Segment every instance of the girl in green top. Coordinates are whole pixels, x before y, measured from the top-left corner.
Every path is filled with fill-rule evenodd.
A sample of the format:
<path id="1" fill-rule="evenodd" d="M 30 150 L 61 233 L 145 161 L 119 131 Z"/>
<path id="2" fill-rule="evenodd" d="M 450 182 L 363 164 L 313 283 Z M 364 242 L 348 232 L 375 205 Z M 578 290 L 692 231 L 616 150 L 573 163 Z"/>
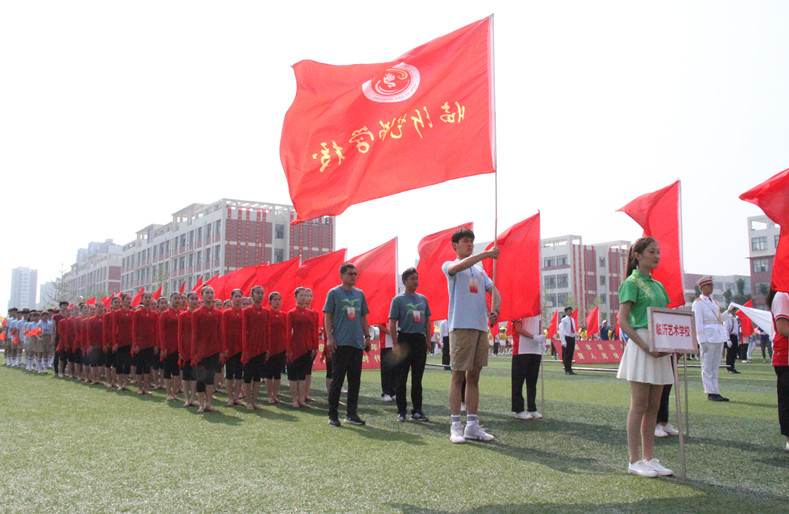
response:
<path id="1" fill-rule="evenodd" d="M 673 375 L 669 353 L 648 351 L 647 307 L 666 307 L 670 301 L 663 285 L 652 279 L 651 272 L 659 265 L 660 251 L 657 241 L 650 237 L 643 237 L 634 242 L 629 251 L 628 260 L 627 278 L 619 288 L 620 301 L 619 318 L 620 327 L 629 339 L 621 360 L 617 377 L 630 380 L 631 402 L 627 420 L 627 434 L 630 462 L 627 472 L 651 478 L 660 475 L 673 475 L 672 471 L 662 466 L 653 454 L 655 426 L 663 385 L 673 383 Z M 639 455 L 639 441 L 641 445 L 641 455 Z"/>

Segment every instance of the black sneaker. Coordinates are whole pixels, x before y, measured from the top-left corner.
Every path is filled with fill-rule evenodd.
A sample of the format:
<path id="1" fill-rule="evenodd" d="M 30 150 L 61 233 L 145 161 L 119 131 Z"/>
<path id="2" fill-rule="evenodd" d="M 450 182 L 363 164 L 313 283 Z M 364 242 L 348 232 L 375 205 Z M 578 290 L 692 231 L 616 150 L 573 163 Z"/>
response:
<path id="1" fill-rule="evenodd" d="M 406 422 L 406 414 L 404 413 L 400 413 L 399 415 L 398 413 L 397 420 L 399 422 Z"/>
<path id="2" fill-rule="evenodd" d="M 430 419 L 421 412 L 417 411 L 418 412 L 414 412 L 411 416 L 412 419 L 416 421 L 422 421 L 426 422 Z"/>
<path id="3" fill-rule="evenodd" d="M 346 416 L 345 421 L 347 423 L 358 426 L 367 424 L 357 415 L 348 415 L 350 416 Z"/>
<path id="4" fill-rule="evenodd" d="M 328 424 L 331 426 L 335 427 L 339 427 L 342 425 L 337 417 L 329 417 Z"/>

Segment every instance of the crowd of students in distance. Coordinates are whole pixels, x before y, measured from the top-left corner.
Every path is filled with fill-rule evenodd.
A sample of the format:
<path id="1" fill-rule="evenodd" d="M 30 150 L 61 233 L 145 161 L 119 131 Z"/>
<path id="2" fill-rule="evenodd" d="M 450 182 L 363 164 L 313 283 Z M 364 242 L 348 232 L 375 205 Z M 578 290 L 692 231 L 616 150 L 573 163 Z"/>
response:
<path id="1" fill-rule="evenodd" d="M 309 394 L 312 366 L 319 348 L 319 314 L 311 308 L 313 292 L 301 286 L 295 290 L 296 306 L 287 313 L 281 311 L 282 299 L 278 292 L 268 294 L 269 308 L 263 307 L 264 291 L 262 286 L 252 287 L 251 297 L 244 297 L 240 289 L 233 290 L 228 301 L 215 300 L 213 288 L 206 286 L 200 292 L 178 293 L 154 300 L 151 293 L 144 293 L 139 308 L 131 308 L 132 298 L 127 294 L 113 297 L 108 309 L 101 301 L 93 305 L 60 303 L 59 311 L 25 311 L 11 309 L 3 327 L 5 365 L 43 374 L 51 367 L 55 377 L 68 378 L 121 391 L 128 390 L 131 378 L 136 377 L 137 394 L 150 394 L 151 387 L 165 388 L 168 401 L 177 400 L 177 393 L 184 393 L 184 407 L 197 406 L 199 412 L 216 411 L 212 404 L 214 387 L 224 385 L 228 396 L 227 405 L 245 405 L 248 410 L 260 409 L 258 402 L 262 380 L 266 385 L 266 401 L 271 404 L 281 403 L 280 385 L 283 373 L 287 370 L 293 408 L 302 408 L 315 401 Z"/>

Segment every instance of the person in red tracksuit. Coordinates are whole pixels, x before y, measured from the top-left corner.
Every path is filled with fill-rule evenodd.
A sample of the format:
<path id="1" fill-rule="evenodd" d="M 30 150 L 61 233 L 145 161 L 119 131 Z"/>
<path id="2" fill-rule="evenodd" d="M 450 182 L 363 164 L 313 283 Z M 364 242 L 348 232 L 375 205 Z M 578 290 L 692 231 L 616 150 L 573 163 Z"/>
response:
<path id="1" fill-rule="evenodd" d="M 281 375 L 285 364 L 287 344 L 288 338 L 286 334 L 286 313 L 279 310 L 282 304 L 281 295 L 277 292 L 271 292 L 268 298 L 269 302 L 270 324 L 269 355 L 266 365 L 266 372 L 265 377 L 269 404 L 280 403 L 279 397 L 279 393 L 281 381 Z"/>
<path id="2" fill-rule="evenodd" d="M 264 287 L 256 286 L 251 289 L 252 304 L 242 310 L 242 362 L 244 366 L 244 373 L 243 378 L 247 401 L 247 410 L 261 409 L 257 403 L 261 380 L 265 372 L 265 365 L 268 355 L 270 332 L 270 311 L 262 306 L 264 295 Z"/>
<path id="3" fill-rule="evenodd" d="M 197 412 L 217 412 L 211 404 L 215 374 L 219 368 L 220 355 L 222 350 L 221 325 L 222 316 L 221 311 L 214 306 L 214 289 L 209 286 L 204 286 L 201 290 L 201 294 L 204 304 L 194 311 L 192 315 L 192 357 L 193 365 L 197 366 L 197 390 L 199 407 Z"/>
<path id="4" fill-rule="evenodd" d="M 292 408 L 309 407 L 305 399 L 306 391 L 305 387 L 307 371 L 311 366 L 317 352 L 318 338 L 318 331 L 313 313 L 306 308 L 307 296 L 306 288 L 298 287 L 295 291 L 297 305 L 287 313 L 286 322 L 286 333 L 288 340 L 287 358 L 288 370 L 288 377 L 292 398 Z"/>
<path id="5" fill-rule="evenodd" d="M 112 348 L 115 355 L 116 369 L 116 373 L 118 380 L 118 391 L 128 390 L 131 363 L 132 337 L 132 329 L 134 313 L 131 309 L 131 296 L 128 294 L 122 294 L 121 308 L 114 312 L 112 320 Z"/>
<path id="6" fill-rule="evenodd" d="M 320 346 L 321 341 L 320 320 L 320 315 L 318 311 L 312 309 L 312 305 L 314 296 L 312 290 L 308 288 L 305 288 L 307 297 L 305 306 L 307 310 L 311 312 L 313 316 L 316 329 L 316 336 L 318 340 L 316 350 L 316 356 Z M 309 367 L 306 368 L 306 376 L 304 389 L 305 401 L 308 402 L 315 402 L 316 400 L 310 396 L 312 369 L 314 362 L 314 358 L 310 363 Z"/>
<path id="7" fill-rule="evenodd" d="M 162 364 L 164 381 L 168 402 L 177 399 L 179 369 L 178 362 L 178 315 L 177 310 L 180 303 L 180 293 L 174 291 L 169 298 L 169 307 L 160 313 L 158 320 L 158 343 L 160 358 Z"/>
<path id="8" fill-rule="evenodd" d="M 133 349 L 137 380 L 139 388 L 137 395 L 150 394 L 151 374 L 151 365 L 156 354 L 155 350 L 158 338 L 158 314 L 155 309 L 155 304 L 152 298 L 152 294 L 147 292 L 142 295 L 142 308 L 134 312 L 132 328 Z"/>
<path id="9" fill-rule="evenodd" d="M 101 369 L 103 366 L 103 354 L 105 331 L 104 325 L 105 321 L 104 315 L 106 311 L 103 303 L 99 302 L 96 307 L 95 314 L 87 319 L 85 323 L 86 329 L 86 337 L 89 350 L 88 356 L 89 368 L 89 383 L 92 385 L 97 384 L 101 384 Z"/>
<path id="10" fill-rule="evenodd" d="M 228 397 L 227 406 L 244 405 L 238 399 L 241 392 L 243 373 L 243 366 L 241 361 L 242 347 L 242 314 L 241 305 L 244 293 L 239 289 L 234 289 L 231 293 L 231 306 L 222 312 L 222 335 L 223 355 L 225 362 L 225 384 Z"/>
<path id="11" fill-rule="evenodd" d="M 200 306 L 199 297 L 196 292 L 189 292 L 186 296 L 188 309 L 179 311 L 178 318 L 178 349 L 182 381 L 185 399 L 183 407 L 198 406 L 196 391 L 196 373 L 192 361 L 192 332 L 191 334 L 193 312 Z"/>
<path id="12" fill-rule="evenodd" d="M 58 339 L 58 348 L 61 352 L 60 372 L 60 376 L 65 377 L 70 377 L 73 366 L 69 365 L 71 361 L 71 331 L 72 317 L 74 313 L 73 308 L 69 307 L 66 310 L 62 319 L 57 322 L 56 328 Z"/>
<path id="13" fill-rule="evenodd" d="M 81 381 L 82 373 L 83 356 L 81 351 L 82 337 L 83 308 L 77 307 L 70 323 L 71 333 L 71 347 L 70 372 L 71 378 Z"/>
<path id="14" fill-rule="evenodd" d="M 104 314 L 105 335 L 103 353 L 104 351 L 104 372 L 107 379 L 107 388 L 117 387 L 117 381 L 115 373 L 115 354 L 112 347 L 113 332 L 112 334 L 114 312 L 121 308 L 121 297 L 115 296 L 111 298 L 110 310 Z"/>

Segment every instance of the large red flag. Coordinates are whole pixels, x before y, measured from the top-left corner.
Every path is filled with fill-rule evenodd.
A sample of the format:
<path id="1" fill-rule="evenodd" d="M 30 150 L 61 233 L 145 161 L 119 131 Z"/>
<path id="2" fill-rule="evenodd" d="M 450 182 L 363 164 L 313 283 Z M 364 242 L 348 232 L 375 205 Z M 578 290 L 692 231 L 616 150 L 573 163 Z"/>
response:
<path id="1" fill-rule="evenodd" d="M 419 262 L 417 268 L 419 279 L 419 292 L 427 297 L 434 320 L 442 320 L 447 318 L 449 297 L 447 280 L 441 268 L 444 262 L 455 260 L 457 255 L 451 244 L 451 237 L 454 232 L 463 227 L 473 229 L 473 223 L 468 223 L 431 234 L 421 239 L 418 245 Z"/>
<path id="2" fill-rule="evenodd" d="M 496 286 L 502 298 L 499 320 L 504 321 L 541 315 L 540 243 L 540 214 L 538 213 L 506 229 L 496 240 L 501 252 L 496 262 Z M 489 276 L 493 278 L 493 259 L 485 259 L 482 265 Z M 487 249 L 494 247 L 492 242 Z"/>
<path id="3" fill-rule="evenodd" d="M 777 248 L 773 263 L 771 286 L 776 291 L 789 291 L 789 169 L 786 169 L 738 197 L 747 202 L 753 203 L 762 209 L 766 216 L 781 227 Z"/>
<path id="4" fill-rule="evenodd" d="M 550 322 L 548 329 L 547 338 L 552 339 L 556 334 L 558 330 L 558 316 L 559 310 L 556 310 L 553 315 Z"/>
<path id="5" fill-rule="evenodd" d="M 202 287 L 203 283 L 203 276 L 201 275 L 198 280 L 194 287 L 192 289 L 193 292 L 199 292 Z"/>
<path id="6" fill-rule="evenodd" d="M 596 307 L 590 311 L 586 318 L 587 333 L 587 337 L 591 339 L 593 335 L 599 332 L 599 307 Z"/>
<path id="7" fill-rule="evenodd" d="M 234 272 L 233 277 L 225 282 L 225 291 L 226 298 L 230 298 L 231 294 L 234 289 L 239 289 L 242 291 L 242 295 L 249 296 L 251 287 L 253 287 L 257 278 L 258 270 L 259 265 L 253 265 L 238 269 Z"/>
<path id="8" fill-rule="evenodd" d="M 289 260 L 274 264 L 258 266 L 256 280 L 254 285 L 260 285 L 264 287 L 265 295 L 265 304 L 268 305 L 268 295 L 273 292 L 278 292 L 281 296 L 283 300 L 282 310 L 286 312 L 295 306 L 295 300 L 293 296 L 293 292 L 296 286 L 296 271 L 299 267 L 301 262 L 300 257 L 296 257 Z"/>
<path id="9" fill-rule="evenodd" d="M 356 266 L 358 273 L 358 278 L 356 286 L 364 291 L 369 310 L 368 321 L 370 325 L 388 322 L 391 301 L 397 292 L 397 276 L 396 263 L 397 237 L 348 261 Z"/>
<path id="10" fill-rule="evenodd" d="M 738 310 L 736 314 L 739 318 L 741 323 L 741 336 L 743 340 L 753 334 L 753 324 L 750 318 L 742 311 Z M 753 300 L 750 300 L 744 304 L 743 303 L 743 307 L 753 307 Z"/>
<path id="11" fill-rule="evenodd" d="M 304 261 L 296 272 L 296 286 L 303 286 L 311 289 L 313 293 L 313 309 L 320 312 L 323 309 L 328 291 L 341 283 L 339 271 L 340 266 L 345 262 L 346 249 L 341 249 L 333 252 L 309 259 Z M 293 299 L 292 293 L 290 298 Z"/>
<path id="12" fill-rule="evenodd" d="M 618 210 L 627 214 L 643 228 L 643 235 L 654 237 L 660 245 L 661 257 L 659 267 L 653 271 L 653 277 L 664 286 L 669 296 L 670 301 L 669 308 L 685 305 L 684 288 L 684 276 L 682 262 L 680 204 L 680 181 L 678 180 L 672 184 L 654 192 L 645 194 L 637 198 Z"/>
<path id="13" fill-rule="evenodd" d="M 134 296 L 131 301 L 131 308 L 135 308 L 140 305 L 142 296 L 145 291 L 145 288 L 141 288 Z"/>
<path id="14" fill-rule="evenodd" d="M 493 152 L 492 21 L 489 17 L 433 40 L 404 54 L 391 62 L 336 66 L 305 60 L 293 65 L 297 83 L 296 96 L 284 119 L 280 148 L 280 155 L 299 222 L 320 216 L 341 214 L 350 205 L 458 178 L 493 172 L 495 167 Z"/>
<path id="15" fill-rule="evenodd" d="M 94 297 L 92 298 L 91 298 L 84 303 L 87 305 L 95 305 L 96 303 L 96 298 Z"/>
<path id="16" fill-rule="evenodd" d="M 152 298 L 152 299 L 157 300 L 162 296 L 163 287 L 161 284 L 158 289 L 153 293 Z"/>

